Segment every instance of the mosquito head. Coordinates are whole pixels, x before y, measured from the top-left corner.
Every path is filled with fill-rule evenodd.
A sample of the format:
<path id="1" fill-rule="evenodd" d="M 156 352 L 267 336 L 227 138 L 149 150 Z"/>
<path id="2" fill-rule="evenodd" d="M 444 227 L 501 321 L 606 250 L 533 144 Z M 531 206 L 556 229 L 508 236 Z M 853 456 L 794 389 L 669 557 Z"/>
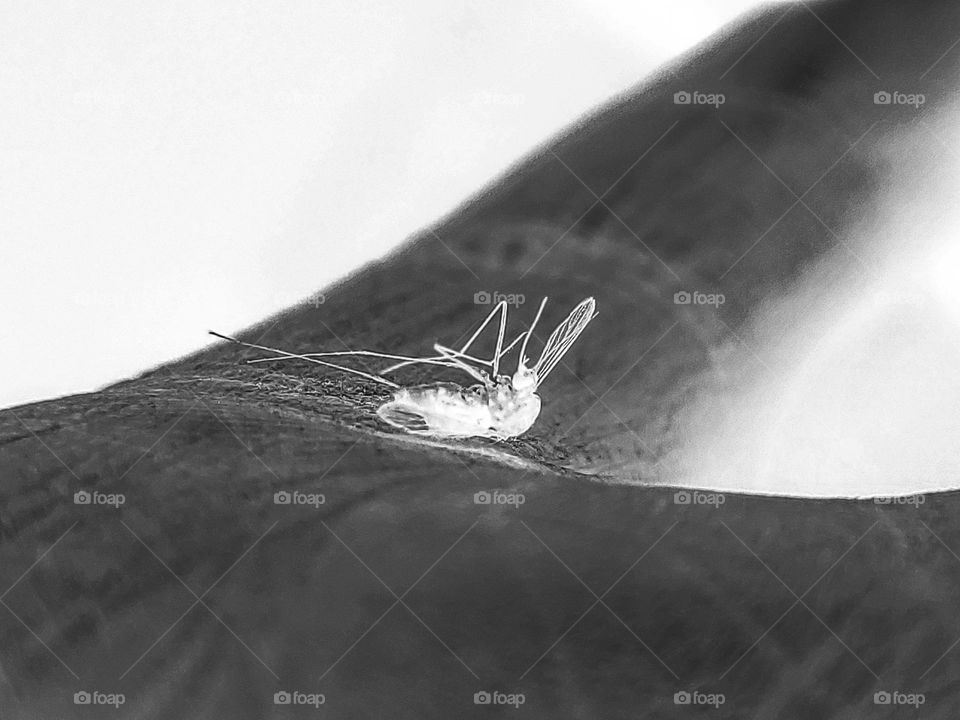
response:
<path id="1" fill-rule="evenodd" d="M 522 393 L 532 392 L 537 388 L 538 380 L 535 370 L 527 367 L 525 358 L 519 364 L 518 368 L 512 379 L 512 385 L 515 391 Z"/>

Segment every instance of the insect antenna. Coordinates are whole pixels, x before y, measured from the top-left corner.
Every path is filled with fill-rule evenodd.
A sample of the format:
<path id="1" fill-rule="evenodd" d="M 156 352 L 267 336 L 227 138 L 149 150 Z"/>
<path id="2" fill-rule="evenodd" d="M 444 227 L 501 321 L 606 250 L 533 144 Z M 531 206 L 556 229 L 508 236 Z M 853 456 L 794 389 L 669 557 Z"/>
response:
<path id="1" fill-rule="evenodd" d="M 521 363 L 525 365 L 527 361 L 526 350 L 529 339 L 533 335 L 533 331 L 542 314 L 548 299 L 548 297 L 544 297 L 541 303 L 537 313 L 530 327 L 526 332 L 524 341 L 520 351 L 520 357 L 518 363 L 518 371 L 520 368 Z"/>

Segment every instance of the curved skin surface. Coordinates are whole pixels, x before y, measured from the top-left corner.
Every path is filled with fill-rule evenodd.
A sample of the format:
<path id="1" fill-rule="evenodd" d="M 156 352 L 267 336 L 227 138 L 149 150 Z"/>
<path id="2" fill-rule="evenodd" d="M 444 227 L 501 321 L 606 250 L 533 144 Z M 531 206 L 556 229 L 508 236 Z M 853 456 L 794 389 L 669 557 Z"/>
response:
<path id="1" fill-rule="evenodd" d="M 537 151 L 449 218 L 326 292 L 325 305 L 297 307 L 240 335 L 245 340 L 299 352 L 356 348 L 425 355 L 436 340 L 456 348 L 490 309 L 473 303 L 477 292 L 524 293 L 529 303 L 511 310 L 510 338 L 523 329 L 538 298 L 548 295 L 543 334 L 583 297 L 596 296 L 599 315 L 543 386 L 541 415 L 529 433 L 513 441 L 438 441 L 397 434 L 375 416 L 386 388 L 303 363 L 242 364 L 253 355 L 224 343 L 100 391 L 0 412 L 0 706 L 1 717 L 251 718 L 320 716 L 312 706 L 274 704 L 276 692 L 323 693 L 327 717 L 689 718 L 858 718 L 916 711 L 875 705 L 923 695 L 922 718 L 954 718 L 958 703 L 960 503 L 955 487 L 956 321 L 948 295 L 915 279 L 953 262 L 936 228 L 948 228 L 952 167 L 950 99 L 960 58 L 960 7 L 951 2 L 839 1 L 767 8 Z M 124 694 L 120 710 L 74 704 L 80 691 Z M 874 92 L 925 93 L 922 107 L 874 104 Z M 474 704 L 483 691 L 524 695 L 520 709 Z M 724 93 L 723 105 L 674 104 L 674 92 Z M 715 710 L 676 704 L 692 691 L 714 696 Z M 410 385 L 441 378 L 428 367 L 401 375 Z M 893 501 L 856 497 L 916 493 Z"/>

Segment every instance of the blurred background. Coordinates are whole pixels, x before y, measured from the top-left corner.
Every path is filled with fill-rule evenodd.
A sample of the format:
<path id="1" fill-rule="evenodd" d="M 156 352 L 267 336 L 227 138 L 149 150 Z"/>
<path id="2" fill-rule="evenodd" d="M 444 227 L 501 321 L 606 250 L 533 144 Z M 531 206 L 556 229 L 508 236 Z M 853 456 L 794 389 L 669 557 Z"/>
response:
<path id="1" fill-rule="evenodd" d="M 220 1 L 143 6 L 119 2 L 6 4 L 0 29 L 0 293 L 5 350 L 0 360 L 0 407 L 93 389 L 208 345 L 207 329 L 234 331 L 305 298 L 363 263 L 379 257 L 420 228 L 443 216 L 525 154 L 592 108 L 614 97 L 760 3 L 743 0 L 674 0 L 669 4 L 605 0 L 377 3 L 286 2 L 281 5 Z"/>

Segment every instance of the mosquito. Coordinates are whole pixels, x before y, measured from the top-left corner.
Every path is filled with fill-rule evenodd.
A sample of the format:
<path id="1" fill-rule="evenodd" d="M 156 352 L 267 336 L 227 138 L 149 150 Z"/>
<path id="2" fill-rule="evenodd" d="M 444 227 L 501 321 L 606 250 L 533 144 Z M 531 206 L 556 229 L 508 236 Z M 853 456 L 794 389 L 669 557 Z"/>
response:
<path id="1" fill-rule="evenodd" d="M 245 342 L 211 331 L 212 335 L 247 347 L 275 353 L 275 357 L 253 359 L 250 363 L 300 359 L 360 376 L 393 388 L 393 397 L 378 408 L 377 414 L 385 423 L 411 434 L 447 438 L 479 437 L 500 440 L 517 437 L 529 430 L 539 415 L 542 403 L 537 390 L 597 314 L 595 301 L 592 297 L 584 299 L 551 333 L 536 363 L 532 364 L 526 353 L 529 341 L 547 303 L 545 296 L 529 328 L 504 347 L 508 306 L 504 300 L 494 307 L 480 326 L 459 350 L 435 343 L 435 356 L 415 357 L 364 350 L 297 354 Z M 320 359 L 340 356 L 361 356 L 400 361 L 381 371 L 388 374 L 412 364 L 426 364 L 461 370 L 478 382 L 468 387 L 452 382 L 436 382 L 413 386 L 403 386 L 384 377 Z M 499 313 L 499 326 L 494 354 L 489 361 L 472 355 L 468 351 L 484 330 Z M 522 341 L 516 371 L 511 375 L 499 373 L 502 358 Z"/>

